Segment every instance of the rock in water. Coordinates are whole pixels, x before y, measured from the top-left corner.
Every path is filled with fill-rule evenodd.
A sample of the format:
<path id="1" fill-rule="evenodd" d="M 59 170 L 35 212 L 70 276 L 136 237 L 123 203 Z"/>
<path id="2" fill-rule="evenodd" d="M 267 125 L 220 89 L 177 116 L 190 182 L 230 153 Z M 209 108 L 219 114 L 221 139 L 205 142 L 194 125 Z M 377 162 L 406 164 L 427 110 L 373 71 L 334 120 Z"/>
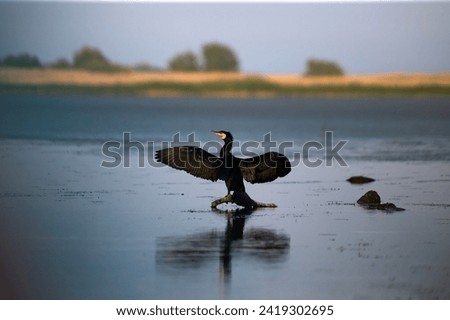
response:
<path id="1" fill-rule="evenodd" d="M 361 205 L 377 205 L 381 203 L 381 199 L 377 192 L 373 190 L 370 190 L 357 200 L 357 203 Z"/>
<path id="2" fill-rule="evenodd" d="M 370 190 L 357 200 L 357 203 L 363 206 L 368 209 L 373 209 L 382 210 L 388 212 L 400 211 L 404 211 L 406 209 L 396 207 L 396 205 L 392 203 L 381 203 L 381 199 L 377 192 L 373 190 Z"/>
<path id="3" fill-rule="evenodd" d="M 375 181 L 375 179 L 369 177 L 361 176 L 353 176 L 346 180 L 347 181 L 353 184 L 362 184 L 369 183 Z"/>
<path id="4" fill-rule="evenodd" d="M 397 207 L 396 206 L 395 204 L 391 203 L 382 203 L 384 204 L 379 204 L 376 208 L 376 209 L 385 211 L 389 212 L 400 211 L 405 211 L 405 209 Z"/>

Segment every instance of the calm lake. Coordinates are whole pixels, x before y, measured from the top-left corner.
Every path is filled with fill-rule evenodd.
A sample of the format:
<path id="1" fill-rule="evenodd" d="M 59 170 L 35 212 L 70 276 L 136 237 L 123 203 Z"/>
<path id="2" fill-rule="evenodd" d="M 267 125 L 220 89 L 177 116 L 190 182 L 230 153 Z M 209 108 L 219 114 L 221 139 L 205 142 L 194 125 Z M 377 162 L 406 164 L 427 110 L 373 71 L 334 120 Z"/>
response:
<path id="1" fill-rule="evenodd" d="M 24 299 L 450 299 L 450 97 L 331 98 L 279 98 L 255 99 L 115 97 L 108 96 L 11 96 L 0 96 L 0 298 Z M 210 209 L 210 202 L 226 194 L 225 183 L 202 180 L 168 167 L 154 166 L 153 151 L 177 139 L 182 143 L 198 143 L 214 152 L 220 142 L 211 129 L 231 131 L 236 141 L 235 154 L 246 154 L 238 148 L 250 140 L 253 152 L 263 152 L 261 145 L 269 135 L 277 148 L 284 143 L 283 151 L 294 164 L 291 174 L 271 183 L 245 186 L 250 196 L 259 201 L 276 203 L 278 207 L 245 212 L 232 205 L 225 205 L 214 211 Z M 376 190 L 384 202 L 392 202 L 406 211 L 391 212 L 368 210 L 354 204 L 368 190 Z M 326 132 L 332 132 L 332 148 L 342 141 L 344 145 L 337 151 L 345 163 L 328 158 Z M 115 160 L 104 153 L 104 144 L 109 142 L 121 144 L 114 151 L 121 161 L 109 169 L 101 164 Z M 353 175 L 364 175 L 377 179 L 372 184 L 352 185 L 345 180 Z M 130 135 L 128 145 L 123 142 L 124 132 Z"/>

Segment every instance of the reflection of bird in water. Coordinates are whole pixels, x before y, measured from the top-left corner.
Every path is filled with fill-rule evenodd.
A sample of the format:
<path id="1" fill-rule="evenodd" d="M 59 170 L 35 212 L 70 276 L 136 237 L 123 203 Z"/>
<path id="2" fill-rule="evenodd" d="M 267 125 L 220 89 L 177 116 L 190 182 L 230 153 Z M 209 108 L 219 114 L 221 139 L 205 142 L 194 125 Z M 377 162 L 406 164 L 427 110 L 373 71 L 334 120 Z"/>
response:
<path id="1" fill-rule="evenodd" d="M 250 228 L 244 232 L 245 221 L 250 215 L 252 210 L 243 209 L 232 212 L 226 212 L 227 218 L 227 222 L 225 232 L 219 232 L 215 230 L 208 232 L 195 233 L 190 235 L 179 237 L 165 237 L 159 239 L 156 258 L 157 264 L 165 267 L 170 266 L 177 269 L 197 269 L 202 265 L 212 261 L 220 260 L 220 271 L 221 279 L 226 283 L 231 280 L 232 262 L 232 258 L 247 257 L 251 257 L 265 263 L 269 264 L 282 262 L 286 260 L 289 251 L 290 243 L 290 239 L 288 235 L 264 228 Z M 218 213 L 224 214 L 223 210 Z"/>
<path id="2" fill-rule="evenodd" d="M 156 160 L 177 169 L 183 170 L 197 177 L 213 181 L 224 180 L 228 190 L 228 194 L 224 197 L 212 202 L 211 207 L 216 208 L 219 204 L 231 202 L 246 208 L 267 207 L 276 207 L 276 205 L 256 202 L 245 192 L 244 179 L 251 183 L 261 183 L 273 181 L 279 177 L 285 177 L 291 170 L 291 165 L 286 156 L 276 152 L 268 152 L 261 155 L 246 159 L 241 159 L 233 156 L 231 152 L 233 137 L 230 132 L 224 131 L 212 131 L 225 142 L 220 151 L 220 156 L 217 157 L 198 147 L 188 146 L 174 147 L 156 151 Z"/>

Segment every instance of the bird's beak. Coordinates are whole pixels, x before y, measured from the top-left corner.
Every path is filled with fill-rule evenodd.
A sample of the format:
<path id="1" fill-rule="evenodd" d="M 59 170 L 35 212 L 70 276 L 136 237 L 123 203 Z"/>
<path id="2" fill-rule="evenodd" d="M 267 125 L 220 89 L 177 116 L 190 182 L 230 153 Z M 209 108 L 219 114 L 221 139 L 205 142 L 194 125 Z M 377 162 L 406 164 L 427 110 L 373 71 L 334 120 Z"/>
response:
<path id="1" fill-rule="evenodd" d="M 219 137 L 219 138 L 224 139 L 225 139 L 225 136 L 227 136 L 223 133 L 219 131 L 213 130 L 210 131 Z"/>

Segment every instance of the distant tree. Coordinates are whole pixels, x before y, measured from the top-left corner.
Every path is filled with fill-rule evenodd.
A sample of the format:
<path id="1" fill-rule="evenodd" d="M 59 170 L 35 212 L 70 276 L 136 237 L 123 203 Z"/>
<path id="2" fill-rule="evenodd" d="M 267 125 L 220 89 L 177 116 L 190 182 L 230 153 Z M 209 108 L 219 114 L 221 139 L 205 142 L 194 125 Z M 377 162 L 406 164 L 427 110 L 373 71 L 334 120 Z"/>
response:
<path id="1" fill-rule="evenodd" d="M 187 51 L 182 53 L 175 56 L 175 57 L 170 60 L 169 65 L 169 69 L 173 71 L 198 71 L 200 70 L 200 66 L 198 62 L 198 60 L 194 53 L 191 52 L 191 51 Z"/>
<path id="2" fill-rule="evenodd" d="M 209 43 L 204 45 L 202 49 L 203 57 L 204 70 L 209 71 L 239 71 L 239 64 L 238 59 L 232 49 L 225 45 L 218 43 Z"/>
<path id="3" fill-rule="evenodd" d="M 101 71 L 105 72 L 118 71 L 122 71 L 126 69 L 121 66 L 114 64 L 110 63 L 108 59 L 105 57 L 101 51 L 95 48 L 89 47 L 84 47 L 75 53 L 73 66 L 76 68 L 89 70 L 92 71 Z"/>
<path id="4" fill-rule="evenodd" d="M 343 69 L 335 62 L 331 61 L 321 60 L 315 59 L 311 59 L 307 61 L 307 69 L 305 75 L 308 76 L 342 76 L 344 73 Z"/>
<path id="5" fill-rule="evenodd" d="M 76 68 L 92 70 L 101 70 L 109 67 L 110 63 L 107 58 L 103 55 L 101 51 L 95 48 L 89 47 L 84 47 L 76 52 L 74 58 L 74 67 Z"/>
<path id="6" fill-rule="evenodd" d="M 67 69 L 71 68 L 71 65 L 69 61 L 63 58 L 61 58 L 50 64 L 49 65 L 50 68 L 59 69 Z"/>
<path id="7" fill-rule="evenodd" d="M 6 67 L 27 68 L 40 68 L 43 66 L 42 65 L 38 58 L 35 56 L 27 54 L 22 54 L 18 55 L 9 55 L 4 58 L 1 64 Z"/>

